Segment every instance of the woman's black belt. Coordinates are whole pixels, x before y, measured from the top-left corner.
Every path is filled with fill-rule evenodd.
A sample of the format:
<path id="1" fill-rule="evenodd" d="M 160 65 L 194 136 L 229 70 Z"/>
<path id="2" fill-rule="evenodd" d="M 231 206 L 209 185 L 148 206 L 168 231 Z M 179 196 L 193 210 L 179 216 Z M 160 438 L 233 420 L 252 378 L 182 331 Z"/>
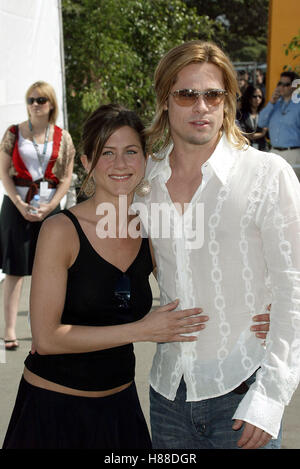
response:
<path id="1" fill-rule="evenodd" d="M 275 146 L 271 147 L 276 150 L 283 151 L 295 149 L 299 149 L 300 147 L 300 146 L 286 147 L 273 147 Z"/>

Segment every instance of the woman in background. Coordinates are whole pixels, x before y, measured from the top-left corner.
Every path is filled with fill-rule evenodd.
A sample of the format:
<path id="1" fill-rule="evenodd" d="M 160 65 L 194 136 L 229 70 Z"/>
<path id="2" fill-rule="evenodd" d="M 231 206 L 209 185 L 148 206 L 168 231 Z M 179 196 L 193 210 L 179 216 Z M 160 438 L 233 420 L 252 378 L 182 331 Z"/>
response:
<path id="1" fill-rule="evenodd" d="M 5 190 L 0 217 L 0 266 L 5 274 L 4 287 L 4 306 L 5 326 L 4 337 L 6 350 L 15 350 L 19 345 L 16 336 L 16 322 L 23 277 L 31 274 L 37 239 L 42 222 L 47 216 L 60 211 L 60 201 L 68 190 L 71 181 L 75 151 L 70 134 L 66 131 L 55 125 L 58 113 L 58 107 L 54 89 L 48 83 L 40 81 L 30 86 L 26 94 L 26 100 L 28 119 L 20 124 L 10 126 L 5 133 L 0 146 L 0 163 L 2 182 Z M 35 194 L 40 196 L 39 207 L 34 209 L 31 205 Z"/>
<path id="2" fill-rule="evenodd" d="M 246 89 L 242 96 L 241 101 L 241 107 L 238 113 L 238 121 L 241 128 L 247 135 L 246 135 L 250 142 L 252 146 L 262 151 L 267 151 L 268 149 L 267 141 L 266 140 L 267 128 L 261 128 L 257 126 L 259 113 L 264 105 L 264 98 L 263 93 L 260 87 L 254 87 L 253 85 L 249 85 Z"/>

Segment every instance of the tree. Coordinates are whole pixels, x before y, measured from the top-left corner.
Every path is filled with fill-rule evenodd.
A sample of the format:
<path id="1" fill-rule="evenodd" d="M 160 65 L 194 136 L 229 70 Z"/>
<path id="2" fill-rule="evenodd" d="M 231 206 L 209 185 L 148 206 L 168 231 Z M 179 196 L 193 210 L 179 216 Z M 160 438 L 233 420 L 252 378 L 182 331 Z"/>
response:
<path id="1" fill-rule="evenodd" d="M 70 131 L 77 147 L 79 140 L 82 124 L 89 113 L 101 103 L 118 102 L 138 111 L 145 122 L 150 119 L 154 112 L 153 74 L 158 61 L 165 52 L 175 45 L 188 40 L 201 38 L 207 40 L 211 40 L 219 25 L 205 16 L 200 16 L 193 7 L 190 8 L 181 0 L 63 0 L 63 15 L 67 94 Z"/>
<path id="2" fill-rule="evenodd" d="M 292 61 L 296 61 L 297 62 L 293 62 L 294 67 L 286 65 L 284 68 L 286 70 L 290 70 L 294 69 L 295 72 L 300 73 L 300 29 L 298 35 L 294 36 L 289 43 L 284 45 L 285 47 L 285 56 L 292 55 Z"/>
<path id="3" fill-rule="evenodd" d="M 70 131 L 77 149 L 80 151 L 79 145 L 82 125 L 88 115 L 101 103 L 119 102 L 138 112 L 146 124 L 151 119 L 154 109 L 153 74 L 158 61 L 166 51 L 177 44 L 194 39 L 213 40 L 227 52 L 232 60 L 239 61 L 256 60 L 265 61 L 268 0 L 190 0 L 62 0 L 65 53 L 67 99 Z M 76 172 L 80 173 L 79 168 L 76 163 Z"/>
<path id="4" fill-rule="evenodd" d="M 236 61 L 256 61 L 261 63 L 266 61 L 268 24 L 268 12 L 269 0 L 203 0 L 185 0 L 187 6 L 196 7 L 198 14 L 205 14 L 212 20 L 219 22 L 223 26 L 216 38 L 230 56 L 231 60 Z"/>

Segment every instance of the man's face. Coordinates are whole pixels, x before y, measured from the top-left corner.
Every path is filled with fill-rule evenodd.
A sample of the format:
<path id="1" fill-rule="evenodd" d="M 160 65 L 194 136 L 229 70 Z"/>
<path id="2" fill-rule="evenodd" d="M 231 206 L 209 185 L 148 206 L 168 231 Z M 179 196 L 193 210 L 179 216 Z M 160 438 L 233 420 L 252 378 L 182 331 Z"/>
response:
<path id="1" fill-rule="evenodd" d="M 218 105 L 211 105 L 206 102 L 203 96 L 199 96 L 197 100 L 194 104 L 185 107 L 177 104 L 173 96 L 170 95 L 166 104 L 168 111 L 170 129 L 172 138 L 175 144 L 181 143 L 182 144 L 195 146 L 207 145 L 211 146 L 217 143 L 219 132 L 223 124 L 224 112 L 224 103 L 223 99 Z M 204 91 L 216 89 L 224 89 L 224 85 L 222 72 L 216 65 L 209 63 L 193 63 L 182 69 L 178 74 L 177 79 L 170 92 L 182 89 L 192 89 L 200 91 Z"/>
<path id="2" fill-rule="evenodd" d="M 281 76 L 279 81 L 278 86 L 280 93 L 280 95 L 284 98 L 289 98 L 292 94 L 294 90 L 291 85 L 292 85 L 292 82 L 290 78 L 291 77 Z"/>
<path id="3" fill-rule="evenodd" d="M 262 84 L 263 82 L 263 76 L 259 70 L 257 70 L 256 73 L 256 80 L 258 84 Z"/>
<path id="4" fill-rule="evenodd" d="M 244 89 L 246 87 L 247 83 L 245 79 L 243 78 L 239 78 L 238 81 L 238 85 L 240 90 Z"/>

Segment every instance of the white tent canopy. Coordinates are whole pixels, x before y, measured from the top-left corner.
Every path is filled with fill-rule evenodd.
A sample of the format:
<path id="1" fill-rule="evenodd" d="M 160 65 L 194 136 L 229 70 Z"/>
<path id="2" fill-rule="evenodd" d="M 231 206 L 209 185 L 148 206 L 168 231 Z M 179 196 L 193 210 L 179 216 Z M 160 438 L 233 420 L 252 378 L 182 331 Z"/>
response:
<path id="1" fill-rule="evenodd" d="M 25 94 L 30 85 L 36 81 L 42 80 L 51 84 L 56 92 L 59 108 L 58 125 L 67 128 L 67 118 L 65 97 L 63 40 L 61 14 L 61 5 L 60 0 L 0 0 L 0 139 L 2 139 L 4 132 L 10 125 L 19 123 L 27 119 L 27 114 L 25 102 Z M 3 200 L 3 187 L 0 180 L 0 208 Z M 0 281 L 4 278 L 0 269 Z M 1 348 L 0 350 L 0 364 L 1 362 Z"/>
<path id="2" fill-rule="evenodd" d="M 56 92 L 60 111 L 57 124 L 63 127 L 67 128 L 65 106 L 64 82 L 63 45 L 61 27 L 61 12 L 59 0 L 0 0 L 0 139 L 9 125 L 21 122 L 27 119 L 27 115 L 24 97 L 29 86 L 36 81 L 43 80 L 51 84 Z"/>

